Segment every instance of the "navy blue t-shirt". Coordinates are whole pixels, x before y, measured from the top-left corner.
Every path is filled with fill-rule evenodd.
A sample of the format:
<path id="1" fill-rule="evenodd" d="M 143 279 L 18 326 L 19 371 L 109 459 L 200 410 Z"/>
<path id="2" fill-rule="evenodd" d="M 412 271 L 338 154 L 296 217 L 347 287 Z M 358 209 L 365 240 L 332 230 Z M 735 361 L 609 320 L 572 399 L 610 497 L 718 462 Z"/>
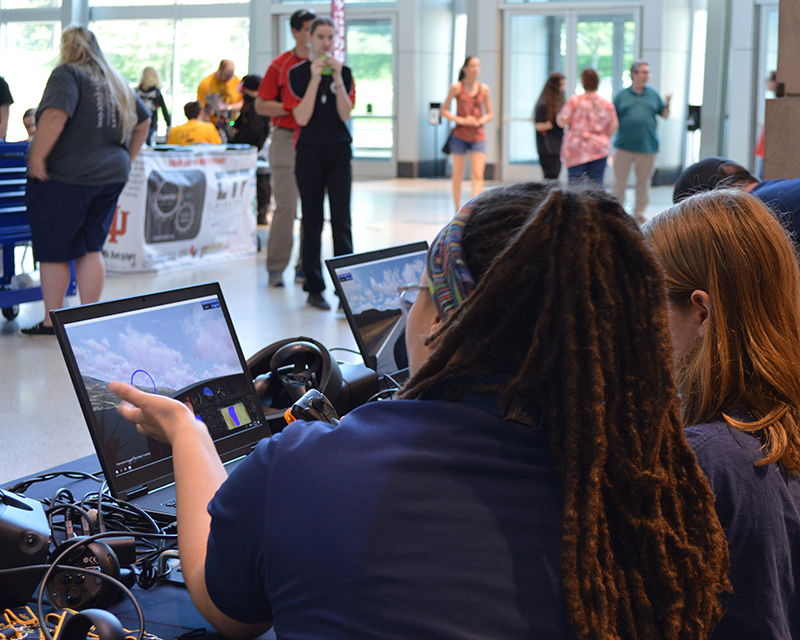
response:
<path id="1" fill-rule="evenodd" d="M 800 178 L 793 179 L 779 179 L 762 181 L 753 188 L 750 193 L 756 196 L 766 205 L 778 214 L 779 219 L 796 242 L 798 239 L 795 218 L 800 211 Z"/>
<path id="2" fill-rule="evenodd" d="M 722 421 L 686 428 L 686 436 L 709 480 L 716 498 L 715 507 L 729 543 L 731 567 L 730 576 L 735 594 L 722 598 L 727 613 L 708 637 L 713 640 L 797 640 L 800 636 L 800 477 L 787 475 L 778 464 L 755 466 L 755 462 L 762 458 L 761 443 L 756 437 L 729 427 Z"/>
<path id="3" fill-rule="evenodd" d="M 297 422 L 259 445 L 222 486 L 208 507 L 212 520 L 206 564 L 206 584 L 212 600 L 221 611 L 240 622 L 254 623 L 272 621 L 279 638 L 495 638 L 534 638 L 541 640 L 572 638 L 562 594 L 560 567 L 561 510 L 560 483 L 552 462 L 547 429 L 538 431 L 471 406 L 436 400 L 411 400 L 370 403 L 348 414 L 336 428 L 322 423 Z"/>

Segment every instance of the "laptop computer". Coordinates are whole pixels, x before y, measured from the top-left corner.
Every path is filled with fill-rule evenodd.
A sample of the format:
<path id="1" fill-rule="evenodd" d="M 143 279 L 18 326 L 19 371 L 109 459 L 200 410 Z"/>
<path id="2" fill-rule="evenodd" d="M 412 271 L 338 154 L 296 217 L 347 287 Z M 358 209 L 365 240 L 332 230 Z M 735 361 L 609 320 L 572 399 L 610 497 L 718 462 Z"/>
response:
<path id="1" fill-rule="evenodd" d="M 207 426 L 223 462 L 229 465 L 249 453 L 258 441 L 271 434 L 233 327 L 219 284 L 212 283 L 54 311 L 51 316 L 62 352 L 109 488 L 113 497 L 134 503 L 156 517 L 167 519 L 176 517 L 173 467 L 170 447 L 138 433 L 134 425 L 124 420 L 115 409 L 120 400 L 106 389 L 113 380 L 127 382 L 142 390 L 172 397 L 190 403 L 195 413 Z"/>
<path id="2" fill-rule="evenodd" d="M 408 377 L 408 359 L 405 344 L 405 319 L 401 312 L 397 286 L 418 282 L 425 267 L 428 244 L 424 241 L 389 248 L 328 259 L 326 263 L 344 312 L 366 366 L 376 371 L 380 378 L 389 375 L 394 382 L 403 383 Z"/>

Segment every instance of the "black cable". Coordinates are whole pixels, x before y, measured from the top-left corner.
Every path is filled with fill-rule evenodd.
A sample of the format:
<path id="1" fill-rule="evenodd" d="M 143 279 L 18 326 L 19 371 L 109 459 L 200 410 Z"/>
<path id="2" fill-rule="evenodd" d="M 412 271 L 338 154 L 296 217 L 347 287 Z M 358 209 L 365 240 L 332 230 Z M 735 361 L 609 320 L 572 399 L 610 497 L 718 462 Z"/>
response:
<path id="1" fill-rule="evenodd" d="M 98 527 L 97 532 L 102 532 L 106 530 L 103 519 L 102 506 L 98 499 L 99 493 L 95 492 L 85 493 L 79 504 L 82 508 L 86 509 L 89 514 L 92 518 L 92 527 Z M 92 500 L 96 500 L 97 506 L 92 506 Z"/>
<path id="2" fill-rule="evenodd" d="M 88 512 L 76 504 L 61 504 L 51 508 L 47 512 L 47 517 L 51 532 L 51 540 L 54 545 L 58 545 L 55 534 L 55 529 L 53 521 L 53 517 L 59 513 L 73 511 L 77 512 L 88 525 L 88 533 L 84 531 L 85 535 L 94 535 L 94 528 L 91 521 L 91 517 Z M 68 538 L 72 537 L 66 527 L 66 515 L 65 517 L 65 531 Z"/>
<path id="3" fill-rule="evenodd" d="M 163 529 L 143 510 L 137 505 L 115 498 L 108 493 L 104 484 L 99 493 L 86 494 L 81 501 L 81 506 L 85 508 L 91 504 L 92 500 L 96 500 L 96 506 L 90 507 L 97 510 L 97 524 L 99 532 L 110 529 L 106 520 L 110 520 L 129 530 L 129 526 L 140 526 L 141 521 L 148 527 L 142 533 L 150 531 L 157 533 Z M 122 518 L 114 516 L 115 514 L 123 516 Z"/>
<path id="4" fill-rule="evenodd" d="M 107 483 L 96 475 L 79 472 L 66 471 L 44 474 L 19 483 L 7 490 L 16 493 L 24 492 L 34 483 L 47 481 L 60 477 L 81 480 L 89 479 L 102 483 L 99 492 L 85 494 L 79 503 L 75 503 L 72 491 L 63 487 L 58 489 L 50 500 L 42 500 L 50 528 L 50 539 L 57 548 L 56 531 L 63 531 L 67 539 L 71 538 L 72 520 L 71 514 L 76 512 L 85 524 L 82 528 L 88 536 L 65 549 L 49 564 L 38 565 L 0 570 L 0 575 L 33 570 L 45 571 L 37 602 L 39 618 L 44 621 L 42 607 L 44 587 L 55 569 L 86 569 L 57 564 L 65 554 L 92 541 L 107 537 L 133 537 L 137 542 L 137 555 L 145 553 L 134 562 L 140 569 L 136 580 L 142 588 L 149 588 L 163 577 L 153 560 L 166 551 L 172 551 L 177 543 L 177 534 L 170 534 L 165 531 L 177 526 L 176 521 L 166 525 L 163 530 L 152 517 L 137 505 L 114 497 L 107 493 Z M 144 621 L 140 606 L 128 588 L 113 577 L 99 572 L 102 577 L 117 585 L 133 603 L 140 621 L 140 630 L 137 640 L 142 640 L 144 632 Z M 106 531 L 109 521 L 124 531 Z M 91 513 L 95 509 L 97 514 L 96 522 L 101 531 L 95 534 L 95 520 Z M 149 528 L 153 531 L 132 531 L 131 527 Z M 63 523 L 53 520 L 62 512 L 64 516 Z M 52 640 L 52 635 L 46 630 L 43 640 Z"/>
<path id="5" fill-rule="evenodd" d="M 106 530 L 103 518 L 102 501 L 102 497 L 107 488 L 107 481 L 104 480 L 97 494 L 97 502 L 98 524 L 98 528 L 99 532 L 103 532 Z"/>
<path id="6" fill-rule="evenodd" d="M 53 496 L 50 502 L 50 508 L 53 508 L 58 501 L 61 495 L 63 494 L 67 496 L 67 504 L 71 504 L 74 503 L 74 498 L 72 492 L 63 487 L 57 490 Z"/>
<path id="7" fill-rule="evenodd" d="M 38 500 L 43 504 L 50 529 L 51 542 L 58 547 L 58 534 L 63 534 L 65 539 L 72 538 L 72 513 L 79 514 L 83 535 L 94 535 L 98 528 L 100 533 L 108 529 L 109 521 L 113 529 L 129 533 L 165 533 L 171 527 L 176 526 L 174 522 L 163 528 L 147 513 L 137 505 L 113 497 L 107 491 L 107 483 L 94 475 L 81 472 L 66 471 L 44 474 L 17 484 L 8 491 L 17 491 L 26 489 L 35 483 L 62 477 L 77 479 L 90 479 L 102 483 L 99 491 L 85 494 L 79 503 L 75 504 L 72 492 L 64 487 L 58 489 L 50 500 L 44 499 Z M 143 537 L 137 545 L 137 554 L 157 552 L 164 547 L 162 540 L 154 544 Z M 60 514 L 64 515 L 64 522 L 54 520 Z"/>
<path id="8" fill-rule="evenodd" d="M 40 571 L 44 572 L 51 564 L 40 564 L 38 565 L 30 565 L 21 567 L 17 567 L 2 569 L 0 569 L 0 576 L 7 575 L 11 575 L 17 573 L 23 573 L 27 571 Z"/>
<path id="9" fill-rule="evenodd" d="M 79 514 L 85 524 L 81 526 L 83 535 L 93 535 L 94 529 L 91 517 L 87 511 L 77 504 L 76 504 L 72 493 L 69 489 L 62 487 L 55 492 L 49 503 L 46 513 L 51 533 L 51 540 L 54 545 L 58 544 L 56 538 L 53 517 L 59 513 L 64 512 L 64 528 L 66 539 L 73 537 L 73 527 L 71 514 L 73 511 Z"/>
<path id="10" fill-rule="evenodd" d="M 152 523 L 146 520 L 140 512 L 131 510 L 118 504 L 115 501 L 103 504 L 104 514 L 104 522 L 107 529 L 117 527 L 121 530 L 133 531 L 135 526 L 143 529 L 146 523 L 147 529 L 138 531 L 145 534 L 152 529 Z M 157 528 L 155 532 L 162 531 Z"/>
<path id="11" fill-rule="evenodd" d="M 163 579 L 170 573 L 171 569 L 163 570 L 165 565 L 164 560 L 165 556 L 178 557 L 177 545 L 177 541 L 167 541 L 163 540 L 164 545 L 144 555 L 137 559 L 136 564 L 140 567 L 140 572 L 137 577 L 137 582 L 140 587 L 144 589 L 149 589 Z"/>
<path id="12" fill-rule="evenodd" d="M 395 391 L 401 389 L 399 388 L 403 386 L 399 382 L 394 379 L 390 374 L 384 374 L 384 378 L 389 380 L 394 387 L 395 387 Z"/>
<path id="13" fill-rule="evenodd" d="M 400 389 L 394 388 L 386 389 L 378 392 L 369 397 L 364 404 L 379 400 L 384 399 L 384 396 L 390 398 Z"/>
<path id="14" fill-rule="evenodd" d="M 23 494 L 30 486 L 36 483 L 48 481 L 62 476 L 71 479 L 79 480 L 88 479 L 98 482 L 103 482 L 102 473 L 103 472 L 99 471 L 93 474 L 77 471 L 65 471 L 61 472 L 54 472 L 40 475 L 20 482 L 12 487 L 6 489 L 6 491 Z"/>
<path id="15" fill-rule="evenodd" d="M 93 535 L 79 541 L 63 550 L 48 567 L 42 579 L 42 586 L 46 585 L 49 578 L 55 568 L 63 569 L 64 568 L 83 571 L 83 568 L 57 564 L 64 556 L 80 546 L 86 546 L 90 543 L 99 539 L 117 536 L 134 537 L 153 537 L 165 539 L 172 539 L 177 536 L 166 534 L 135 533 L 104 532 Z M 118 580 L 99 571 L 99 575 L 117 585 L 131 601 L 136 610 L 140 627 L 136 640 L 143 640 L 144 632 L 144 618 L 141 608 L 132 592 Z M 45 589 L 41 587 L 37 600 L 37 614 L 40 620 L 44 620 L 43 600 Z M 46 640 L 53 640 L 52 636 L 44 625 L 43 632 Z M 0 570 L 0 574 L 5 572 Z"/>
<path id="16" fill-rule="evenodd" d="M 141 508 L 133 503 L 116 498 L 115 500 L 116 504 L 131 510 L 140 516 L 152 526 L 154 533 L 160 533 L 161 529 L 152 517 Z"/>
<path id="17" fill-rule="evenodd" d="M 166 550 L 176 546 L 175 541 L 167 544 L 162 539 L 156 544 L 145 538 L 138 541 L 136 551 L 137 559 L 133 564 L 139 566 L 141 571 L 137 577 L 138 584 L 145 589 L 152 587 L 161 576 L 157 569 L 149 560 L 158 557 Z M 95 533 L 91 515 L 87 509 L 95 510 L 91 505 L 93 500 L 98 499 L 98 494 L 86 494 L 79 504 L 58 504 L 48 511 L 47 515 L 51 530 L 51 540 L 55 547 L 59 545 L 55 531 L 62 531 L 55 526 L 53 518 L 61 512 L 74 510 L 82 516 L 85 523 L 83 535 L 89 536 Z M 125 523 L 125 519 L 133 519 L 134 526 L 142 520 L 139 513 L 119 508 L 112 503 L 104 505 L 100 504 L 96 511 L 100 515 L 105 507 L 110 511 L 110 521 L 116 524 L 115 531 L 121 533 L 134 531 Z M 65 525 L 65 540 L 73 537 L 71 532 Z M 57 495 L 65 495 L 60 490 Z"/>
<path id="18" fill-rule="evenodd" d="M 355 354 L 361 356 L 361 353 L 358 351 L 350 348 L 338 347 L 334 347 L 328 349 L 329 352 L 338 351 L 343 351 Z"/>
<path id="19" fill-rule="evenodd" d="M 37 600 L 37 615 L 40 621 L 40 625 L 43 635 L 46 640 L 54 640 L 44 621 L 44 610 L 43 606 L 44 586 L 54 569 L 85 571 L 85 568 L 68 565 L 56 565 L 57 559 L 54 563 L 50 564 L 42 580 L 42 587 L 40 588 Z M 143 640 L 145 631 L 144 628 L 145 625 L 143 613 L 141 607 L 130 589 L 119 580 L 101 572 L 94 572 L 103 579 L 107 580 L 114 584 L 129 598 L 135 609 L 138 618 L 139 628 L 136 640 Z M 64 550 L 59 556 L 60 558 L 73 549 L 74 546 Z"/>
<path id="20" fill-rule="evenodd" d="M 173 550 L 177 547 L 177 541 L 162 541 L 166 543 L 163 546 L 153 550 L 141 556 L 136 562 L 137 564 L 143 561 L 148 561 L 156 558 L 160 556 L 163 552 Z"/>
<path id="21" fill-rule="evenodd" d="M 94 475 L 81 472 L 57 472 L 39 476 L 17 484 L 8 490 L 17 493 L 25 490 L 35 483 L 50 480 L 62 476 L 74 479 L 91 479 L 102 483 L 99 491 L 95 494 L 85 494 L 79 503 L 75 503 L 71 491 L 65 488 L 59 488 L 50 500 L 41 500 L 47 510 L 46 515 L 49 523 L 52 543 L 57 547 L 55 516 L 63 512 L 65 537 L 69 539 L 72 522 L 70 513 L 77 513 L 86 524 L 89 536 L 64 549 L 50 564 L 37 565 L 0 570 L 0 575 L 35 570 L 45 571 L 37 602 L 37 613 L 43 622 L 43 596 L 47 582 L 55 569 L 86 570 L 83 568 L 57 564 L 66 554 L 95 540 L 111 537 L 130 537 L 150 547 L 143 558 L 137 559 L 135 563 L 141 566 L 142 570 L 136 578 L 142 588 L 153 586 L 162 576 L 151 560 L 164 552 L 164 542 L 171 541 L 170 547 L 175 547 L 177 535 L 163 532 L 154 519 L 137 505 L 108 496 L 110 502 L 103 504 L 103 497 L 107 490 L 107 483 Z M 144 620 L 141 608 L 132 592 L 118 580 L 99 571 L 100 576 L 118 586 L 131 601 L 137 612 L 140 628 L 137 640 L 142 640 L 144 635 Z M 97 522 L 105 530 L 104 509 L 110 513 L 107 518 L 129 530 L 125 531 L 102 531 L 94 535 L 94 522 L 90 513 L 92 500 L 96 500 Z M 153 532 L 131 531 L 128 525 L 140 527 L 146 525 L 152 528 Z M 43 640 L 54 640 L 49 631 L 44 627 Z M 173 522 L 165 527 L 164 532 L 177 524 Z"/>
<path id="22" fill-rule="evenodd" d="M 88 503 L 97 496 L 96 492 L 91 492 L 84 494 L 81 500 L 78 504 L 83 508 L 88 509 L 92 507 L 87 507 L 87 503 Z"/>
<path id="23" fill-rule="evenodd" d="M 10 569 L 0 569 L 0 575 L 16 573 L 35 570 L 44 572 L 42 583 L 37 600 L 37 612 L 43 636 L 46 640 L 53 640 L 53 636 L 47 628 L 45 621 L 43 602 L 45 586 L 54 569 L 85 572 L 86 568 L 69 565 L 59 565 L 56 561 L 77 546 L 81 546 L 82 541 L 62 552 L 57 560 L 50 564 L 31 565 L 26 567 L 21 567 Z M 143 640 L 144 634 L 144 617 L 141 607 L 130 589 L 117 579 L 101 572 L 92 572 L 103 579 L 109 581 L 123 591 L 133 605 L 137 615 L 139 624 L 139 629 L 136 640 Z M 108 534 L 98 534 L 90 538 L 94 540 L 99 536 Z"/>
<path id="24" fill-rule="evenodd" d="M 151 588 L 157 583 L 159 576 L 156 565 L 149 559 L 141 559 L 136 561 L 141 563 L 141 569 L 137 577 L 137 583 L 139 587 L 146 590 Z"/>

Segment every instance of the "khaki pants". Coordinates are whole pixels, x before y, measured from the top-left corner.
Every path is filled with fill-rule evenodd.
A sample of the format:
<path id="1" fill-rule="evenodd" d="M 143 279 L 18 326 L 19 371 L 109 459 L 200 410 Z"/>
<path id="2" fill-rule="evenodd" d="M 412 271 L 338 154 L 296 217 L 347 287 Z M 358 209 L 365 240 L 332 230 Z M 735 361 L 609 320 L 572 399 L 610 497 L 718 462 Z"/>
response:
<path id="1" fill-rule="evenodd" d="M 298 192 L 295 176 L 295 151 L 293 143 L 294 131 L 279 127 L 273 127 L 269 156 L 272 174 L 273 190 L 276 206 L 272 218 L 267 245 L 267 271 L 283 272 L 288 265 L 292 253 L 294 222 L 297 216 Z"/>
<path id="2" fill-rule="evenodd" d="M 613 194 L 624 206 L 625 200 L 625 192 L 631 167 L 633 164 L 636 178 L 634 216 L 637 221 L 642 221 L 644 212 L 649 204 L 649 190 L 655 167 L 656 154 L 632 152 L 616 148 L 614 154 L 614 171 L 615 179 Z"/>

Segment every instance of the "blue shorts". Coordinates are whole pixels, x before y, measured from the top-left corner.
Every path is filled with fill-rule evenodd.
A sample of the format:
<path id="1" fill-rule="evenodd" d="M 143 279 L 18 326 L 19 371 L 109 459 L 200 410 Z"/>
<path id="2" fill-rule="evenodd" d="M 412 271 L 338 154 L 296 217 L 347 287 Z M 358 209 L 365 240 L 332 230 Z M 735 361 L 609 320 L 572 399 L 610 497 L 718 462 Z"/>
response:
<path id="1" fill-rule="evenodd" d="M 31 231 L 34 259 L 40 262 L 67 262 L 82 257 L 87 253 L 101 251 L 105 243 L 113 218 L 118 197 L 124 187 L 124 183 L 94 186 L 72 185 L 54 180 L 43 181 L 28 178 L 25 199 Z"/>
<path id="2" fill-rule="evenodd" d="M 473 142 L 467 142 L 452 135 L 450 142 L 450 146 L 451 154 L 456 155 L 465 155 L 469 152 L 482 153 L 486 154 L 486 142 L 485 140 Z"/>

